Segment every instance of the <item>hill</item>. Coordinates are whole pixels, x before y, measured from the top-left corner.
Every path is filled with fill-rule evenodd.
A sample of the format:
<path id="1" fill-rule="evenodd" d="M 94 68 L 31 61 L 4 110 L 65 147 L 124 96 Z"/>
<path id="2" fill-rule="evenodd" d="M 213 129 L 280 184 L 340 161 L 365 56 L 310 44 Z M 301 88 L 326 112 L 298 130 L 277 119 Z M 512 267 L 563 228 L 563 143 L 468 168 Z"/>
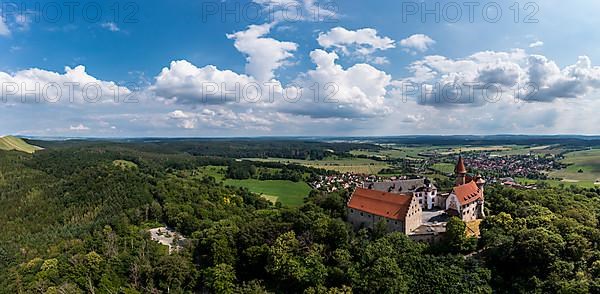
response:
<path id="1" fill-rule="evenodd" d="M 99 142 L 93 144 L 49 147 L 30 156 L 15 152 L 0 152 L 0 293 L 254 293 L 600 293 L 600 229 L 600 188 L 559 187 L 519 190 L 490 183 L 485 187 L 486 217 L 479 226 L 480 238 L 464 238 L 464 226 L 437 244 L 415 242 L 401 233 L 391 233 L 381 229 L 355 231 L 346 221 L 347 191 L 330 193 L 314 190 L 304 194 L 295 194 L 295 187 L 276 181 L 301 176 L 295 184 L 303 184 L 301 180 L 322 174 L 299 165 L 283 165 L 277 162 L 256 162 L 191 154 L 180 148 L 154 151 L 142 144 Z M 166 227 L 186 238 L 177 253 L 171 255 L 165 246 L 151 240 L 149 229 Z M 296 205 L 274 205 L 253 191 L 280 198 L 301 199 Z M 268 142 L 262 144 L 265 151 L 274 147 Z M 268 187 L 257 184 L 274 183 Z M 34 145 L 48 146 L 43 142 Z"/>
<path id="2" fill-rule="evenodd" d="M 43 149 L 40 147 L 29 144 L 22 139 L 17 137 L 11 136 L 5 136 L 0 138 L 0 150 L 13 150 L 20 151 L 28 153 L 35 153 L 33 152 Z"/>

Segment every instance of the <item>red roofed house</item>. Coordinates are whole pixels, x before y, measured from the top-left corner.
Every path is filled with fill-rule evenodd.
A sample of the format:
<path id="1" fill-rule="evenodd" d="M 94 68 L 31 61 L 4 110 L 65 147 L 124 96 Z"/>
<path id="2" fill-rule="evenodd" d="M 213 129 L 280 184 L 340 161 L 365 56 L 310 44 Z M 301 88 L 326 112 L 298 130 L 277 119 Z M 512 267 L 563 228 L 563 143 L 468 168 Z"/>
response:
<path id="1" fill-rule="evenodd" d="M 406 234 L 414 230 L 421 225 L 422 217 L 422 210 L 417 196 L 411 195 L 386 192 L 361 188 L 356 188 L 347 204 L 348 210 L 348 221 L 357 229 L 363 227 L 372 228 L 377 222 L 382 221 L 385 223 L 389 230 L 402 232 Z"/>
<path id="2" fill-rule="evenodd" d="M 455 168 L 456 177 L 455 186 L 446 200 L 445 208 L 448 214 L 454 215 L 459 217 L 464 221 L 470 221 L 482 218 L 484 218 L 484 213 L 483 209 L 484 205 L 484 200 L 483 185 L 485 184 L 485 180 L 479 175 L 474 178 L 467 175 L 467 171 L 464 165 L 463 159 L 460 155 L 458 162 Z"/>

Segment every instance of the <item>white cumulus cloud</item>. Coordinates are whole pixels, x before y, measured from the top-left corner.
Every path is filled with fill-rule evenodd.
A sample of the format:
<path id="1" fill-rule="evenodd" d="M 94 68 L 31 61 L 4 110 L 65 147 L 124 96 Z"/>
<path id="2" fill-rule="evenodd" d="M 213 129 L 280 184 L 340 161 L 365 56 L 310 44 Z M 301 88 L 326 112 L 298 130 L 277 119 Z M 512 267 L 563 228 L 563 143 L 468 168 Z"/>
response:
<path id="1" fill-rule="evenodd" d="M 414 34 L 400 41 L 400 45 L 406 50 L 410 52 L 423 52 L 427 51 L 430 47 L 436 43 L 433 39 L 426 35 L 422 34 Z"/>
<path id="2" fill-rule="evenodd" d="M 184 129 L 194 129 L 211 128 L 226 129 L 259 130 L 268 131 L 274 122 L 267 118 L 268 113 L 255 113 L 251 111 L 238 112 L 219 106 L 209 108 L 205 108 L 199 111 L 195 112 L 180 110 L 176 110 L 166 114 L 170 120 L 175 121 L 177 126 Z"/>
<path id="3" fill-rule="evenodd" d="M 243 53 L 247 56 L 246 73 L 261 81 L 266 81 L 274 78 L 274 71 L 284 65 L 287 59 L 293 57 L 292 52 L 297 49 L 297 44 L 292 42 L 287 42 L 281 41 L 271 38 L 264 37 L 270 30 L 273 24 L 266 23 L 261 25 L 250 25 L 247 30 L 238 32 L 231 34 L 227 34 L 227 38 L 235 40 L 234 45 L 237 50 Z"/>
<path id="4" fill-rule="evenodd" d="M 242 91 L 249 96 L 254 96 L 256 89 L 252 86 L 257 85 L 262 88 L 262 84 L 252 77 L 229 70 L 222 70 L 212 65 L 208 65 L 200 68 L 183 59 L 179 61 L 172 61 L 169 67 L 165 67 L 156 78 L 155 83 L 149 88 L 159 97 L 181 104 L 198 104 L 203 103 L 214 104 L 218 104 L 230 102 L 236 102 L 244 97 Z"/>
<path id="5" fill-rule="evenodd" d="M 534 42 L 533 42 L 529 44 L 529 48 L 531 48 L 540 47 L 544 45 L 544 42 L 542 41 L 536 41 Z"/>
<path id="6" fill-rule="evenodd" d="M 296 103 L 290 103 L 281 106 L 283 111 L 315 117 L 329 117 L 362 118 L 385 114 L 389 109 L 385 102 L 385 97 L 387 93 L 387 88 L 390 84 L 392 78 L 386 72 L 379 70 L 368 64 L 362 63 L 355 64 L 345 69 L 335 61 L 340 57 L 334 52 L 328 52 L 321 49 L 316 49 L 309 54 L 316 68 L 300 75 L 296 82 L 302 86 L 302 102 Z"/>
<path id="7" fill-rule="evenodd" d="M 127 87 L 118 86 L 115 82 L 109 81 L 102 81 L 88 74 L 85 67 L 82 64 L 73 68 L 65 67 L 65 73 L 59 73 L 41 69 L 33 68 L 12 73 L 0 72 L 0 83 L 3 85 L 2 98 L 9 102 L 30 103 L 69 103 L 73 104 L 92 103 L 107 103 L 116 102 L 132 93 Z"/>
<path id="8" fill-rule="evenodd" d="M 600 87 L 600 67 L 592 65 L 590 59 L 586 56 L 579 57 L 577 62 L 561 69 L 555 62 L 542 55 L 530 55 L 520 48 L 507 52 L 481 51 L 464 58 L 452 59 L 442 56 L 427 56 L 420 60 L 413 62 L 409 68 L 413 75 L 393 83 L 400 87 L 404 87 L 404 93 L 411 92 L 420 103 L 441 106 L 456 105 L 483 105 L 487 103 L 496 103 L 500 101 L 517 100 L 521 102 L 547 102 L 563 98 L 580 98 L 585 96 Z"/>
<path id="9" fill-rule="evenodd" d="M 376 30 L 371 28 L 364 28 L 356 30 L 349 30 L 342 27 L 336 27 L 325 33 L 320 33 L 317 40 L 320 46 L 327 49 L 332 48 L 340 52 L 345 55 L 350 55 L 361 56 L 366 60 L 371 61 L 377 64 L 387 63 L 386 59 L 382 57 L 371 57 L 371 54 L 377 51 L 383 51 L 388 49 L 395 48 L 395 43 L 393 39 L 383 36 L 379 36 Z"/>

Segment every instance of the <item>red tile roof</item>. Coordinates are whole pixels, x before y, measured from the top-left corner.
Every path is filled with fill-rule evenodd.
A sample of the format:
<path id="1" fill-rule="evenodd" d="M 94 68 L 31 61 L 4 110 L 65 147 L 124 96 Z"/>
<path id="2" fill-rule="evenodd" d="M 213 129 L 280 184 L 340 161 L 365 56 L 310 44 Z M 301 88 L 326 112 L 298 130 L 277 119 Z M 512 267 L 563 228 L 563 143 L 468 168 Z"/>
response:
<path id="1" fill-rule="evenodd" d="M 458 161 L 455 167 L 455 173 L 462 174 L 466 174 L 467 172 L 466 168 L 464 164 L 464 160 L 463 160 L 462 156 L 459 155 Z"/>
<path id="2" fill-rule="evenodd" d="M 457 186 L 453 188 L 453 193 L 458 199 L 461 205 L 467 204 L 479 199 L 483 199 L 483 192 L 477 185 L 473 180 L 463 185 Z"/>
<path id="3" fill-rule="evenodd" d="M 404 221 L 408 213 L 413 196 L 410 196 L 405 194 L 391 193 L 367 189 L 361 188 L 356 188 L 351 197 L 347 207 L 351 208 L 387 218 L 400 220 Z"/>

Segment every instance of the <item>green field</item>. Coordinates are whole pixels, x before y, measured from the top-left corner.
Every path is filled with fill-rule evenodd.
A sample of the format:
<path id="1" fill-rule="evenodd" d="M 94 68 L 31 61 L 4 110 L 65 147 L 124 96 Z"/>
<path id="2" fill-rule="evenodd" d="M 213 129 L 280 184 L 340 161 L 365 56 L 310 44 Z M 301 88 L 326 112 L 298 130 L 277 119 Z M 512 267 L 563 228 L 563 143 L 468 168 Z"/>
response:
<path id="1" fill-rule="evenodd" d="M 254 193 L 260 194 L 267 199 L 273 202 L 278 201 L 287 206 L 298 206 L 302 204 L 304 199 L 309 193 L 311 189 L 305 182 L 294 182 L 286 180 L 266 180 L 264 181 L 253 179 L 238 180 L 234 179 L 227 179 L 223 181 L 225 185 L 244 187 Z"/>
<path id="2" fill-rule="evenodd" d="M 599 187 L 599 185 L 596 185 L 594 181 L 572 181 L 550 180 L 535 180 L 523 178 L 517 178 L 515 179 L 518 183 L 523 184 L 535 184 L 541 182 L 548 184 L 551 187 L 559 187 L 561 186 L 568 187 L 572 185 L 584 188 L 592 188 Z"/>
<path id="3" fill-rule="evenodd" d="M 3 136 L 5 137 L 0 137 L 0 150 L 13 150 L 20 151 L 28 153 L 35 153 L 33 152 L 43 149 L 37 146 L 31 145 L 30 145 L 20 138 L 12 136 Z"/>
<path id="4" fill-rule="evenodd" d="M 569 165 L 565 168 L 560 170 L 550 172 L 549 177 L 560 178 L 572 182 L 577 181 L 587 181 L 596 182 L 600 180 L 600 149 L 592 149 L 590 150 L 578 151 L 567 153 L 562 161 L 562 163 Z"/>
<path id="5" fill-rule="evenodd" d="M 549 155 L 555 155 L 565 151 L 564 147 L 556 145 L 543 145 L 537 146 L 515 145 L 507 145 L 504 147 L 510 147 L 510 149 L 504 150 L 492 151 L 491 154 L 502 156 L 513 155 L 522 155 L 535 154 L 540 156 Z"/>
<path id="6" fill-rule="evenodd" d="M 277 162 L 289 164 L 290 163 L 329 170 L 340 172 L 348 172 L 368 174 L 376 174 L 383 169 L 389 167 L 387 163 L 365 158 L 342 158 L 332 157 L 321 160 L 304 160 L 280 158 L 245 158 L 245 160 L 275 162 Z"/>
<path id="7" fill-rule="evenodd" d="M 280 201 L 283 204 L 289 206 L 298 206 L 302 204 L 304 199 L 309 193 L 311 189 L 306 182 L 295 182 L 287 180 L 268 180 L 246 179 L 242 180 L 234 179 L 224 179 L 225 166 L 206 166 L 198 169 L 201 175 L 211 176 L 227 185 L 246 188 L 253 193 L 262 194 L 262 196 L 272 202 Z"/>
<path id="8" fill-rule="evenodd" d="M 436 163 L 432 165 L 431 168 L 444 174 L 447 174 L 454 173 L 454 168 L 455 168 L 454 164 L 448 163 Z"/>

